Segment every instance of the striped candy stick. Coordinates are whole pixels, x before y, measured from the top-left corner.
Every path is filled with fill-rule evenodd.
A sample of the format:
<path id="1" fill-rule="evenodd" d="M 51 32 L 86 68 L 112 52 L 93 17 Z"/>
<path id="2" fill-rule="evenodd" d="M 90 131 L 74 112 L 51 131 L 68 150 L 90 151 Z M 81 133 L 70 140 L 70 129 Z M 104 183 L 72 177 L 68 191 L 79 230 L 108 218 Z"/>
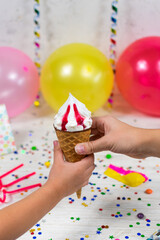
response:
<path id="1" fill-rule="evenodd" d="M 35 38 L 34 40 L 35 50 L 35 64 L 38 70 L 39 74 L 40 74 L 41 67 L 40 60 L 40 0 L 34 0 L 34 14 L 35 12 L 34 21 L 35 26 L 34 30 L 34 34 Z"/>
<path id="2" fill-rule="evenodd" d="M 111 18 L 111 25 L 110 34 L 111 32 L 110 39 L 110 61 L 114 74 L 116 70 L 116 68 L 115 70 L 116 60 L 116 53 L 117 41 L 116 37 L 117 39 L 117 23 L 118 7 L 118 0 L 113 0 L 111 5 L 112 9 Z M 111 108 L 112 108 L 113 100 L 113 90 L 108 100 L 108 107 Z"/>

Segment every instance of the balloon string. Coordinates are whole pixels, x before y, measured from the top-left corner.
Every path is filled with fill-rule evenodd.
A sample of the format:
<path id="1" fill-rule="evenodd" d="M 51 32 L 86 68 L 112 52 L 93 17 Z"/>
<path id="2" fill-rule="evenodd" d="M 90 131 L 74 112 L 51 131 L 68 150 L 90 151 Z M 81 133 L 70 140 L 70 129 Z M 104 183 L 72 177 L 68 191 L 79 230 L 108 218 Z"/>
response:
<path id="1" fill-rule="evenodd" d="M 34 28 L 34 32 L 35 40 L 34 38 L 35 54 L 35 64 L 37 68 L 39 75 L 41 70 L 40 55 L 40 0 L 34 0 L 34 14 L 35 12 L 34 21 L 35 26 Z"/>
<path id="2" fill-rule="evenodd" d="M 115 75 L 116 69 L 116 59 L 117 51 L 116 53 L 117 41 L 117 23 L 118 7 L 118 0 L 113 0 L 111 5 L 112 9 L 111 18 L 110 38 L 110 61 L 112 68 L 112 69 Z M 108 107 L 110 108 L 114 107 L 112 106 L 113 104 L 113 90 L 108 100 Z"/>

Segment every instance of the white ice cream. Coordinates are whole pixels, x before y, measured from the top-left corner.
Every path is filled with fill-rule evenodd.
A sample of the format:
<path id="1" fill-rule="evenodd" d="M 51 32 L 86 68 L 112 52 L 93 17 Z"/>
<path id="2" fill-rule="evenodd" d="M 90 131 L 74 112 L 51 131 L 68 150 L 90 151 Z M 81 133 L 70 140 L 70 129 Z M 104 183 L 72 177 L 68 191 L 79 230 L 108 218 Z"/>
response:
<path id="1" fill-rule="evenodd" d="M 74 97 L 73 97 L 71 93 L 70 93 L 68 98 L 67 100 L 62 106 L 59 110 L 57 114 L 54 118 L 54 127 L 60 130 L 72 132 L 85 130 L 91 127 L 92 124 L 91 113 L 86 107 L 84 104 L 79 101 Z"/>

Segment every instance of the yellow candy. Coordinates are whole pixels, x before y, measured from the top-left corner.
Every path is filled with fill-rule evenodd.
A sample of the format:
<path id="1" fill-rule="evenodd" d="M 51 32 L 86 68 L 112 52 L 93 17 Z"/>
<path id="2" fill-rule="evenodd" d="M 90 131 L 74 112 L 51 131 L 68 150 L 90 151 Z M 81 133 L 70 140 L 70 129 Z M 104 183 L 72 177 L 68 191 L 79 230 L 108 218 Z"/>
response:
<path id="1" fill-rule="evenodd" d="M 87 207 L 89 206 L 85 203 L 82 203 L 83 206 Z"/>
<path id="2" fill-rule="evenodd" d="M 34 101 L 34 104 L 37 108 L 40 104 L 39 101 Z"/>
<path id="3" fill-rule="evenodd" d="M 48 161 L 46 163 L 45 161 L 45 165 L 48 169 L 49 168 L 51 163 Z"/>

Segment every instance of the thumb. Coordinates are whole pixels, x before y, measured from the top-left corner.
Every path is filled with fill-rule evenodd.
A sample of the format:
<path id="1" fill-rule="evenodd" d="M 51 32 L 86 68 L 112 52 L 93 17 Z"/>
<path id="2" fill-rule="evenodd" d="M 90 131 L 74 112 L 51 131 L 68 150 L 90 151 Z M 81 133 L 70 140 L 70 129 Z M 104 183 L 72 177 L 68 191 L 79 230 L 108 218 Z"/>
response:
<path id="1" fill-rule="evenodd" d="M 107 144 L 106 136 L 104 136 L 98 139 L 98 140 L 82 143 L 76 145 L 75 148 L 76 153 L 81 155 L 94 153 L 97 152 L 103 151 L 105 150 L 109 150 Z"/>
<path id="2" fill-rule="evenodd" d="M 59 162 L 61 162 L 63 160 L 64 162 L 63 155 L 63 154 L 58 141 L 54 141 L 54 163 Z"/>

